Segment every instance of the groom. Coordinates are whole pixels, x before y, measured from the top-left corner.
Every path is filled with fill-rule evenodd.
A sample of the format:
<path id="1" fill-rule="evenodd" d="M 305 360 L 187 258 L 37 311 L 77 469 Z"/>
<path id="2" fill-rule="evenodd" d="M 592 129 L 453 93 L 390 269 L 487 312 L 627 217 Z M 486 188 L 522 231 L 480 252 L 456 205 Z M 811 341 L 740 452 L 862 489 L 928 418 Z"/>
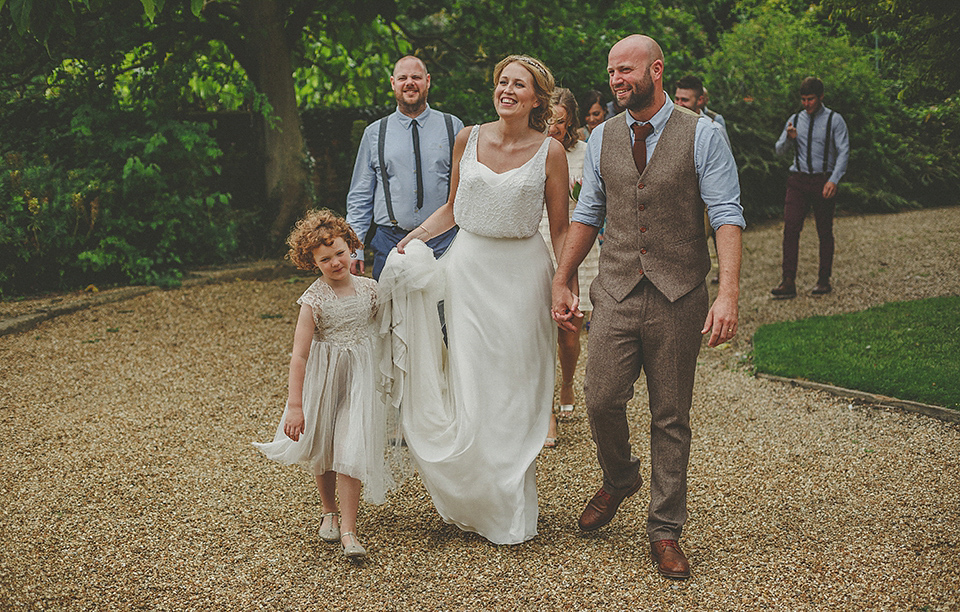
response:
<path id="1" fill-rule="evenodd" d="M 584 168 L 584 180 L 553 285 L 553 316 L 560 327 L 573 330 L 572 317 L 582 315 L 568 285 L 606 218 L 605 243 L 601 250 L 599 275 L 590 288 L 593 305 L 584 392 L 591 429 L 604 481 L 581 515 L 578 526 L 588 532 L 610 523 L 621 502 L 638 491 L 642 483 L 639 459 L 631 454 L 626 408 L 641 370 L 646 371 L 651 419 L 651 495 L 647 525 L 653 560 L 663 577 L 682 579 L 690 577 L 689 564 L 678 543 L 686 517 L 686 478 L 691 436 L 689 417 L 700 337 L 708 333 L 711 347 L 731 339 L 737 331 L 741 236 L 744 223 L 736 165 L 716 124 L 672 103 L 663 90 L 664 55 L 656 42 L 647 36 L 632 35 L 614 44 L 608 55 L 609 84 L 617 103 L 628 110 L 597 127 L 589 139 Z M 704 234 L 703 206 L 716 232 L 720 283 L 717 297 L 710 309 L 705 278 L 711 266 Z"/>

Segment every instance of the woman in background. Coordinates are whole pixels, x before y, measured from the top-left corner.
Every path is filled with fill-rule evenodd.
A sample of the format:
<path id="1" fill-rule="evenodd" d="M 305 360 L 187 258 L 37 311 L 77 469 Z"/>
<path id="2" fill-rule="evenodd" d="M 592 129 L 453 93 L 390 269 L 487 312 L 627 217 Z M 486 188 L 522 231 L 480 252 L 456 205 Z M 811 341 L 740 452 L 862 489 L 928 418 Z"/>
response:
<path id="1" fill-rule="evenodd" d="M 577 197 L 582 180 L 586 143 L 578 138 L 578 105 L 571 91 L 565 88 L 555 88 L 551 97 L 552 118 L 548 122 L 548 134 L 562 144 L 566 153 L 570 187 L 569 194 L 569 211 L 571 215 L 577 203 Z M 576 320 L 577 331 L 573 332 L 560 329 L 558 335 L 559 358 L 561 371 L 560 404 L 559 410 L 560 416 L 567 416 L 574 411 L 574 376 L 580 352 L 580 333 L 585 317 Z M 593 310 L 588 296 L 590 284 L 597 275 L 599 264 L 599 252 L 596 242 L 578 270 L 580 293 L 580 310 L 586 314 Z M 543 446 L 551 448 L 557 445 L 557 415 L 552 413 L 546 440 Z M 546 242 L 550 240 L 550 227 L 545 213 L 540 224 L 540 232 Z"/>
<path id="2" fill-rule="evenodd" d="M 580 118 L 581 123 L 584 127 L 580 128 L 579 133 L 580 139 L 586 142 L 593 129 L 607 119 L 607 108 L 603 101 L 602 94 L 596 90 L 590 90 L 583 95 L 580 101 L 579 107 L 581 111 Z"/>

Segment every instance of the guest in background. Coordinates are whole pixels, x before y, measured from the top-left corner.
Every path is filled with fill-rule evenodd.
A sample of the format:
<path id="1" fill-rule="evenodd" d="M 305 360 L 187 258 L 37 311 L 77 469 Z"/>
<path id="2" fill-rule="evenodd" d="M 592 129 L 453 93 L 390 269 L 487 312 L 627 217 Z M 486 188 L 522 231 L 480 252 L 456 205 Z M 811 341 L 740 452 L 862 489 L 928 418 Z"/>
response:
<path id="1" fill-rule="evenodd" d="M 582 126 L 579 131 L 580 139 L 586 142 L 589 138 L 590 133 L 607 118 L 607 111 L 604 103 L 602 94 L 596 90 L 590 90 L 583 95 L 578 106 L 580 110 L 580 119 Z"/>
<path id="2" fill-rule="evenodd" d="M 771 291 L 774 299 L 787 299 L 796 297 L 796 278 L 800 235 L 807 212 L 813 208 L 819 242 L 819 264 L 818 281 L 812 291 L 812 295 L 823 295 L 833 291 L 830 282 L 835 245 L 832 229 L 837 185 L 845 173 L 849 157 L 849 140 L 847 127 L 841 115 L 823 105 L 824 85 L 818 78 L 808 77 L 801 83 L 799 93 L 803 108 L 789 118 L 775 146 L 778 156 L 794 152 L 794 160 L 787 180 L 784 213 L 782 282 Z"/>
<path id="3" fill-rule="evenodd" d="M 451 162 L 456 134 L 464 127 L 462 121 L 454 116 L 431 109 L 427 102 L 431 79 L 424 64 L 418 57 L 407 56 L 397 61 L 390 80 L 397 103 L 397 111 L 373 123 L 365 129 L 359 148 L 346 204 L 347 220 L 362 242 L 373 224 L 377 227 L 369 243 L 374 252 L 373 279 L 378 279 L 388 253 L 411 230 L 417 227 L 447 201 L 450 185 Z M 455 237 L 456 228 L 452 228 L 442 234 L 432 238 L 428 244 L 439 257 Z M 364 253 L 362 245 L 353 255 L 350 271 L 357 276 L 365 273 Z"/>
<path id="4" fill-rule="evenodd" d="M 571 91 L 565 88 L 555 88 L 551 97 L 552 117 L 548 122 L 548 135 L 559 141 L 565 149 L 570 182 L 569 201 L 569 212 L 572 213 L 576 205 L 580 186 L 582 182 L 584 157 L 587 147 L 586 143 L 578 139 L 578 105 Z M 585 319 L 579 317 L 575 322 L 576 331 L 560 329 L 558 335 L 559 360 L 561 371 L 560 403 L 559 414 L 566 417 L 574 411 L 574 375 L 580 353 L 580 333 Z M 595 242 L 578 270 L 581 301 L 580 310 L 588 314 L 592 309 L 589 299 L 589 288 L 599 269 L 599 253 L 598 246 Z M 557 415 L 553 412 L 544 446 L 549 448 L 557 445 Z M 548 217 L 545 210 L 540 223 L 540 231 L 548 245 L 551 237 Z"/>

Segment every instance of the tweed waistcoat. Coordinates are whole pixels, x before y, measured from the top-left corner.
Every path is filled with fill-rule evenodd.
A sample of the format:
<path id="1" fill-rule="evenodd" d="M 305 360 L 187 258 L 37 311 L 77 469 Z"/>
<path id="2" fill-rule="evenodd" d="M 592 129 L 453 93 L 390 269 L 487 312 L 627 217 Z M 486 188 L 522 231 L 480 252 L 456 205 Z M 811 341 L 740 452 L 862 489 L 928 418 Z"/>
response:
<path id="1" fill-rule="evenodd" d="M 629 127 L 622 114 L 604 124 L 600 163 L 600 171 L 605 186 L 607 205 L 607 218 L 597 280 L 616 301 L 622 301 L 645 275 L 652 284 L 673 303 L 703 282 L 711 267 L 704 231 L 704 204 L 700 196 L 694 157 L 695 130 L 699 116 L 677 105 L 665 125 L 650 159 L 641 176 L 633 161 Z"/>

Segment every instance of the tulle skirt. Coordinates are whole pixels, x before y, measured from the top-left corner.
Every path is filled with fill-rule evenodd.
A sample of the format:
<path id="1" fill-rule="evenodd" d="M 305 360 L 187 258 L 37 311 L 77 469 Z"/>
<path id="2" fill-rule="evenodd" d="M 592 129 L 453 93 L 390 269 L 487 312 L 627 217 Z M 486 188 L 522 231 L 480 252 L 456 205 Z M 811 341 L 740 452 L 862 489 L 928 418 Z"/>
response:
<path id="1" fill-rule="evenodd" d="M 302 400 L 305 423 L 305 430 L 296 443 L 285 435 L 282 427 L 290 406 L 285 407 L 273 441 L 253 444 L 272 460 L 289 465 L 297 464 L 316 476 L 331 470 L 363 481 L 364 500 L 382 505 L 387 491 L 395 486 L 395 480 L 385 456 L 387 438 L 386 427 L 387 416 L 382 397 L 376 390 L 375 336 L 345 347 L 313 339 L 307 361 Z"/>

